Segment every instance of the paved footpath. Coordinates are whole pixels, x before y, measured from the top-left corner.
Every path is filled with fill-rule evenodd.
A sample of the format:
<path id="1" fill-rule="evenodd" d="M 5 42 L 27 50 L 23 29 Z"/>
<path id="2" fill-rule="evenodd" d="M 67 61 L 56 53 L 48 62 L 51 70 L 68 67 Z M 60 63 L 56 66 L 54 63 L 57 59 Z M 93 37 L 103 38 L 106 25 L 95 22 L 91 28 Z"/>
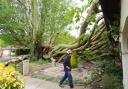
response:
<path id="1" fill-rule="evenodd" d="M 34 78 L 29 77 L 25 77 L 26 83 L 25 89 L 69 89 L 68 85 L 67 87 L 66 85 L 65 88 L 60 88 L 57 83 L 55 83 L 47 81 Z"/>

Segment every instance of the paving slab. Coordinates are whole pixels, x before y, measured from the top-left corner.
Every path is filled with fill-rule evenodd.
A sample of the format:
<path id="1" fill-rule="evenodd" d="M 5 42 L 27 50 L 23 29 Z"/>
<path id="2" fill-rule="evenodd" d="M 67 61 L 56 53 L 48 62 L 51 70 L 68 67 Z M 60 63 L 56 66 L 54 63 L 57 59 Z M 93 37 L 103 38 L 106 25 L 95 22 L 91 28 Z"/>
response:
<path id="1" fill-rule="evenodd" d="M 29 77 L 25 77 L 26 85 L 24 89 L 69 89 L 68 85 L 67 87 L 66 85 L 65 88 L 60 88 L 57 83 L 55 83 L 48 81 L 38 79 Z"/>

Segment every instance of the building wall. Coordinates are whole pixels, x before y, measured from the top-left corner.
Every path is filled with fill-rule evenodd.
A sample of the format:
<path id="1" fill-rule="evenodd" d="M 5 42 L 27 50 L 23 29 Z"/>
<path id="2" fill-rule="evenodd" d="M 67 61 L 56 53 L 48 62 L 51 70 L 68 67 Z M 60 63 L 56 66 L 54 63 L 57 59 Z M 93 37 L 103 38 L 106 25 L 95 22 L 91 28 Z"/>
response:
<path id="1" fill-rule="evenodd" d="M 121 31 L 122 33 L 123 29 L 125 22 L 126 18 L 128 15 L 128 0 L 121 0 L 121 23 L 120 28 L 121 26 Z"/>
<path id="2" fill-rule="evenodd" d="M 121 0 L 121 12 L 120 27 L 120 39 L 121 45 L 122 57 L 123 71 L 123 81 L 124 89 L 128 89 L 128 0 Z"/>

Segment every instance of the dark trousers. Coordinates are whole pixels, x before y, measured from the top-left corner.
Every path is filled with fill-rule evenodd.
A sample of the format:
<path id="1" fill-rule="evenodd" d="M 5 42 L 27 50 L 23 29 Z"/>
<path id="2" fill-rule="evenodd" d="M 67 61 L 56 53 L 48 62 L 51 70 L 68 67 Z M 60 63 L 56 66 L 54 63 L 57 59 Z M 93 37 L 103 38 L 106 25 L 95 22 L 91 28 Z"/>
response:
<path id="1" fill-rule="evenodd" d="M 60 82 L 60 85 L 62 85 L 64 81 L 68 78 L 68 82 L 70 87 L 71 88 L 75 87 L 73 85 L 73 81 L 71 73 L 71 71 L 67 70 L 65 70 L 65 73 Z"/>

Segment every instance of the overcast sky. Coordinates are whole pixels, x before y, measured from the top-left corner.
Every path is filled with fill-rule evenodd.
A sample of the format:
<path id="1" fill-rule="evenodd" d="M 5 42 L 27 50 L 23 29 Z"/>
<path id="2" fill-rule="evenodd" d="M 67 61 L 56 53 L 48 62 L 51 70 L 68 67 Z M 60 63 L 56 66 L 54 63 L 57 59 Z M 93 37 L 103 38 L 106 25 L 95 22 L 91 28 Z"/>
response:
<path id="1" fill-rule="evenodd" d="M 71 35 L 77 38 L 79 35 L 80 28 L 76 28 L 76 27 L 81 26 L 84 21 L 84 19 L 87 15 L 87 10 L 84 10 L 82 14 L 80 14 L 80 19 L 76 24 L 75 19 L 74 17 L 72 23 L 67 26 L 67 29 L 70 28 L 72 29 L 69 31 L 70 35 Z M 88 0 L 72 0 L 71 5 L 74 7 L 79 7 L 80 8 L 87 5 L 88 4 Z M 97 14 L 96 13 L 96 18 L 94 19 L 97 19 L 103 15 L 103 13 L 101 12 Z M 92 29 L 92 28 L 94 24 L 93 22 L 92 25 L 88 25 L 88 28 L 91 29 Z M 87 30 L 86 34 L 87 32 L 87 34 L 90 33 L 90 30 Z M 99 23 L 102 22 L 101 20 Z M 101 7 L 98 8 L 101 9 Z"/>
<path id="2" fill-rule="evenodd" d="M 81 20 L 76 23 L 74 18 L 73 21 L 73 22 L 66 27 L 69 28 L 70 26 L 71 30 L 69 31 L 70 35 L 77 37 L 78 37 L 79 33 L 79 29 L 76 29 L 76 26 L 81 26 L 81 25 L 84 20 L 82 17 L 79 19 Z M 82 8 L 82 6 L 84 6 L 88 4 L 88 0 L 72 0 L 71 5 L 74 7 Z M 81 14 L 84 18 L 85 17 L 87 13 L 85 11 Z"/>

